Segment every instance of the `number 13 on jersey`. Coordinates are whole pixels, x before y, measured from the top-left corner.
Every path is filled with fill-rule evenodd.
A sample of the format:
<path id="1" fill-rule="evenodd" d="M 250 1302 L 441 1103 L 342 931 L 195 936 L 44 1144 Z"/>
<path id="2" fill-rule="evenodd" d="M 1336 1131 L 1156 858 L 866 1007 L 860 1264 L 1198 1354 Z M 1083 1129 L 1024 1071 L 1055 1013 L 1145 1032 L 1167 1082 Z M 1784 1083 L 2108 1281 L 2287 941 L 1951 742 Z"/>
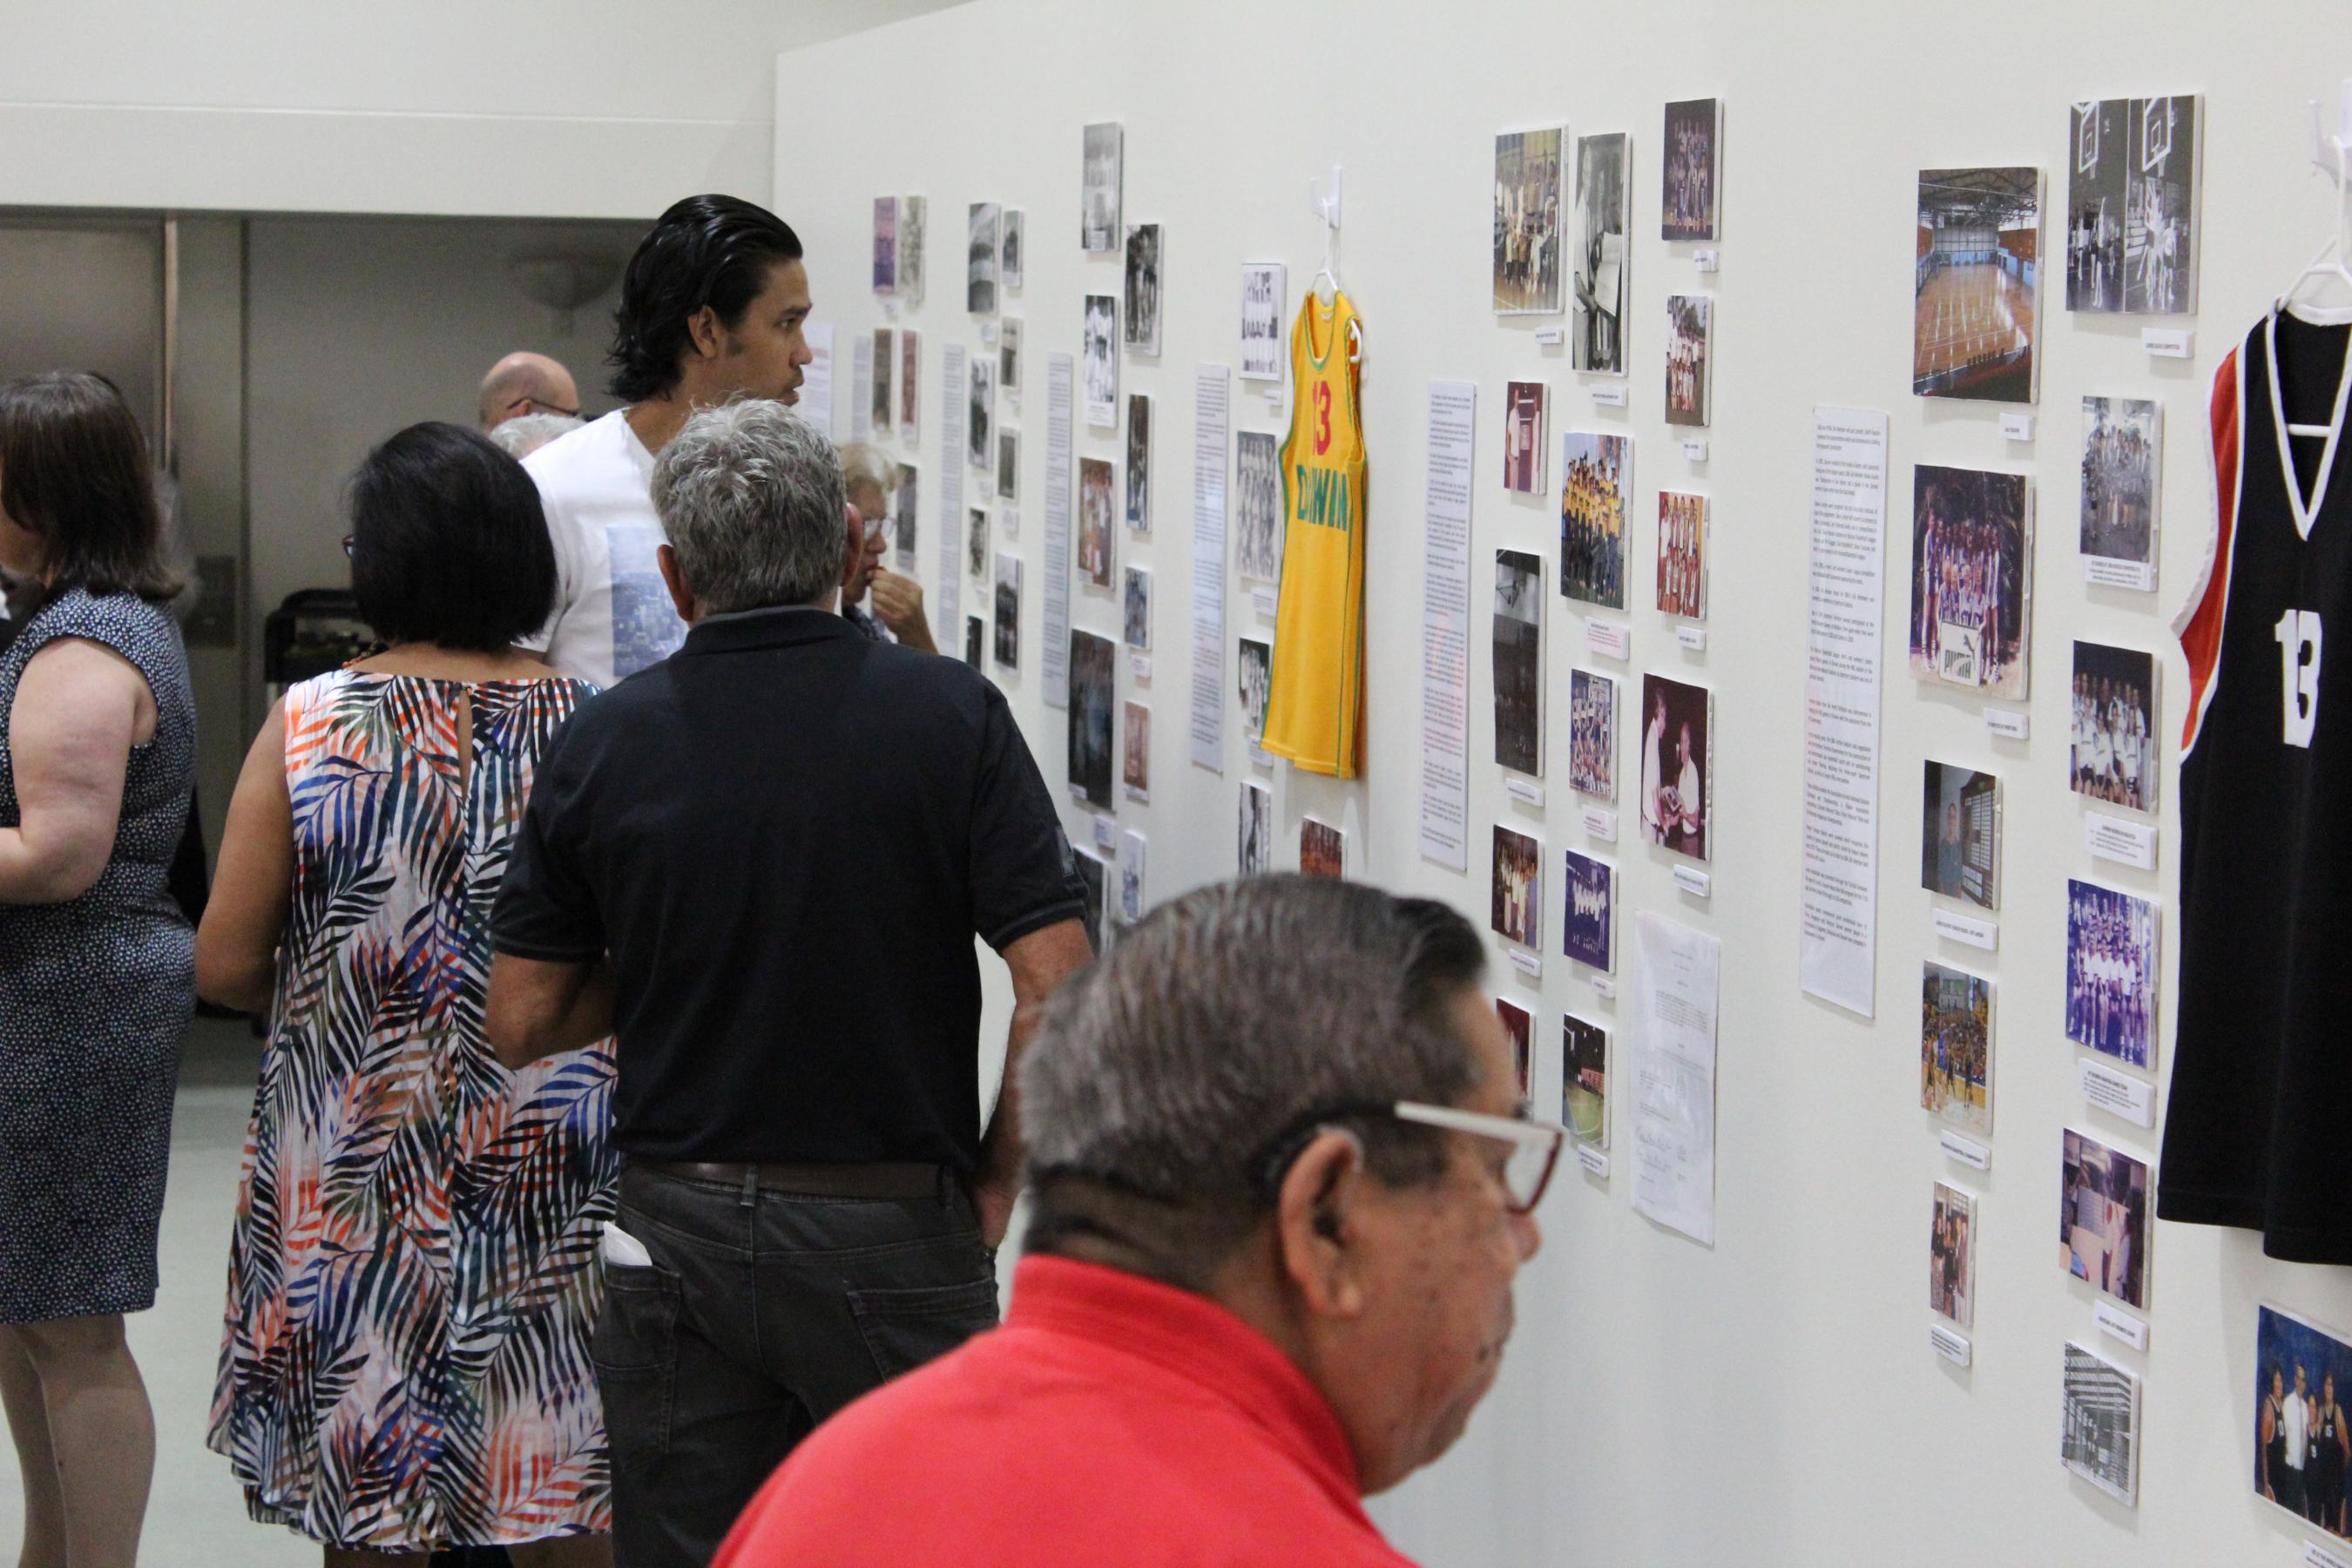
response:
<path id="1" fill-rule="evenodd" d="M 2283 613 L 2273 630 L 2280 647 L 2283 692 L 2284 738 L 2288 744 L 2307 749 L 2311 745 L 2317 717 L 2323 629 L 2319 613 L 2290 608 Z"/>

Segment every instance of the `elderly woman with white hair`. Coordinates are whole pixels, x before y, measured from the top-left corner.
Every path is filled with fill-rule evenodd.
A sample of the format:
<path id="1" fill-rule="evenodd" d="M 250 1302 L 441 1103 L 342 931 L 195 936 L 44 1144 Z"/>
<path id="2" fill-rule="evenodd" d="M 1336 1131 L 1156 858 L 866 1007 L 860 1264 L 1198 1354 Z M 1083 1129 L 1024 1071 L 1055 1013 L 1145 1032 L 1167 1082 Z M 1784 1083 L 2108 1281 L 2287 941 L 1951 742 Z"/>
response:
<path id="1" fill-rule="evenodd" d="M 881 561 L 890 541 L 891 500 L 899 481 L 896 462 L 870 442 L 851 442 L 839 448 L 848 500 L 861 528 L 845 554 L 840 597 L 840 612 L 868 637 L 879 640 L 886 637 L 922 651 L 938 651 L 926 619 L 922 589 L 913 578 L 890 571 Z M 860 608 L 870 590 L 872 609 Z"/>

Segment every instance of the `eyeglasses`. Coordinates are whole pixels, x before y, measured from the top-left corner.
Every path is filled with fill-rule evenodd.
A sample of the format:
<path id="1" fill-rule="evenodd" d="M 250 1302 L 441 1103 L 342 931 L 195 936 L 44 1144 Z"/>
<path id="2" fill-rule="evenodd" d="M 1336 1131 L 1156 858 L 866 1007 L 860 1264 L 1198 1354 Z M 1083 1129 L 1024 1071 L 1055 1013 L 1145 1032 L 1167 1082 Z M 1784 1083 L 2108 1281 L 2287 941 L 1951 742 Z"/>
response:
<path id="1" fill-rule="evenodd" d="M 519 407 L 526 413 L 542 413 L 565 417 L 578 417 L 582 415 L 580 407 L 563 408 L 525 395 L 513 399 L 504 406 L 503 412 L 512 416 Z"/>
<path id="2" fill-rule="evenodd" d="M 1383 1117 L 1509 1143 L 1512 1147 L 1499 1177 L 1508 1195 L 1507 1210 L 1517 1215 L 1532 1212 L 1548 1188 L 1568 1133 L 1564 1125 L 1521 1117 L 1506 1117 L 1408 1100 L 1390 1102 L 1360 1101 L 1322 1108 L 1297 1117 L 1267 1151 L 1258 1166 L 1261 1188 L 1269 1196 L 1278 1189 L 1289 1168 L 1318 1131 L 1331 1123 L 1369 1117 Z"/>
<path id="3" fill-rule="evenodd" d="M 355 556 L 355 536 L 347 534 L 341 537 L 341 548 L 347 558 Z"/>

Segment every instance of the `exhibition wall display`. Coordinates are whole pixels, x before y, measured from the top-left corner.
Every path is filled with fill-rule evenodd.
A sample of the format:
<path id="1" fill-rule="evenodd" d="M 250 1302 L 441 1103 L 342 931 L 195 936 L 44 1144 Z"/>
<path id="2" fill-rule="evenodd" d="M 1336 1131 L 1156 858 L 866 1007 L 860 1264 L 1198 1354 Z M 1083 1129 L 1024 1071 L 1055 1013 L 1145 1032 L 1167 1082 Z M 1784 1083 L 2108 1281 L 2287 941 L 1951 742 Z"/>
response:
<path id="1" fill-rule="evenodd" d="M 2122 17 L 2004 3 L 1952 16 L 1835 3 L 1761 12 L 1724 3 L 1579 16 L 1529 1 L 1433 22 L 1404 7 L 982 1 L 780 58 L 774 205 L 803 235 L 830 377 L 810 411 L 920 471 L 912 556 L 947 647 L 971 650 L 1012 700 L 1086 859 L 1104 934 L 1187 887 L 1258 868 L 1336 873 L 1448 900 L 1491 934 L 1488 986 L 1525 1057 L 1533 1114 L 1571 1126 L 1579 1163 L 1547 1201 L 1499 1384 L 1451 1457 L 1373 1506 L 1401 1547 L 1428 1563 L 2295 1562 L 2315 1540 L 2350 1558 L 2323 1379 L 2352 1379 L 2352 1275 L 2265 1256 L 2260 1233 L 2158 1220 L 2158 1148 L 2179 1016 L 2181 723 L 2199 700 L 2171 622 L 2200 590 L 2212 527 L 2210 377 L 2333 230 L 2336 188 L 2314 170 L 2309 98 L 2333 104 L 2352 57 L 2308 58 L 2332 16 L 2314 0 L 2249 19 L 2163 0 Z M 1296 702 L 1352 712 L 1346 660 L 1301 688 L 1299 653 L 1360 605 L 1361 742 L 1301 745 Z M 877 418 L 876 331 L 921 339 L 910 419 Z M 2297 619 L 2265 657 L 2313 662 L 2319 632 Z M 908 289 L 909 201 L 928 220 Z"/>

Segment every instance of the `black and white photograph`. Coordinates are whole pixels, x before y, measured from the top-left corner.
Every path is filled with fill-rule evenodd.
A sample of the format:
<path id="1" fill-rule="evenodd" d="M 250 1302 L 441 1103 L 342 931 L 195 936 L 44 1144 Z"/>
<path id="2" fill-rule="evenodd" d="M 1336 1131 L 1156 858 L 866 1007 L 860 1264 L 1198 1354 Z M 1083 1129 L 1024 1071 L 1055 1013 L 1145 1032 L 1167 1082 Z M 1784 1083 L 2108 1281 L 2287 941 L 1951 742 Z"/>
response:
<path id="1" fill-rule="evenodd" d="M 1278 437 L 1267 432 L 1242 431 L 1236 437 L 1234 506 L 1235 569 L 1244 577 L 1271 584 L 1279 582 L 1284 542 L 1283 494 Z"/>
<path id="2" fill-rule="evenodd" d="M 1081 346 L 1081 368 L 1085 424 L 1092 428 L 1114 429 L 1118 420 L 1118 345 L 1116 296 L 1091 293 L 1085 297 Z"/>
<path id="3" fill-rule="evenodd" d="M 968 362 L 967 449 L 971 465 L 985 473 L 991 472 L 996 457 L 992 423 L 996 363 L 992 355 L 973 355 Z"/>
<path id="4" fill-rule="evenodd" d="M 2069 1273 L 2134 1309 L 2146 1309 L 2146 1260 L 2152 1195 L 2148 1163 L 2070 1128 L 2062 1138 L 2061 1261 Z"/>
<path id="5" fill-rule="evenodd" d="M 1243 781 L 1240 790 L 1237 837 L 1238 874 L 1244 877 L 1261 875 L 1273 871 L 1273 813 L 1271 791 L 1265 786 L 1252 781 Z"/>
<path id="6" fill-rule="evenodd" d="M 2157 808 L 2159 664 L 2152 653 L 2078 640 L 2074 643 L 2070 783 L 2074 792 L 2103 803 L 2152 814 Z"/>
<path id="7" fill-rule="evenodd" d="M 970 507 L 968 511 L 967 543 L 967 562 L 969 574 L 972 578 L 985 580 L 988 572 L 990 560 L 990 536 L 989 513 L 984 507 Z"/>
<path id="8" fill-rule="evenodd" d="M 1717 238 L 1718 186 L 1720 168 L 1721 103 L 1717 99 L 1669 101 L 1664 107 L 1661 160 L 1663 168 L 1662 237 L 1668 241 L 1710 241 Z"/>
<path id="9" fill-rule="evenodd" d="M 1492 277 L 1493 309 L 1497 315 L 1557 314 L 1563 309 L 1561 252 L 1566 195 L 1564 189 L 1564 129 L 1554 127 L 1497 134 L 1495 151 Z"/>
<path id="10" fill-rule="evenodd" d="M 917 444 L 919 434 L 919 377 L 920 362 L 919 331 L 908 326 L 899 330 L 900 365 L 898 421 L 901 441 L 911 448 Z"/>
<path id="11" fill-rule="evenodd" d="M 2031 479 L 2025 475 L 1921 465 L 1915 467 L 1915 508 L 1910 597 L 1910 664 L 1914 675 L 1979 690 L 1987 696 L 2015 700 L 2027 697 L 2032 521 Z"/>
<path id="12" fill-rule="evenodd" d="M 1492 641 L 1494 677 L 1495 756 L 1498 765 L 1540 777 L 1542 767 L 1541 558 L 1527 552 L 1496 551 Z"/>
<path id="13" fill-rule="evenodd" d="M 873 374 L 869 416 L 875 438 L 887 441 L 893 427 L 897 405 L 893 394 L 893 372 L 896 363 L 896 347 L 891 328 L 875 329 L 872 337 Z"/>
<path id="14" fill-rule="evenodd" d="M 1497 825 L 1493 829 L 1494 854 L 1490 889 L 1490 927 L 1507 940 L 1540 951 L 1542 895 L 1540 881 L 1540 842 L 1534 837 Z"/>
<path id="15" fill-rule="evenodd" d="M 1149 651 L 1151 647 L 1152 576 L 1149 569 L 1129 565 L 1124 572 L 1123 626 L 1125 646 L 1139 651 Z"/>
<path id="16" fill-rule="evenodd" d="M 1098 954 L 1108 951 L 1108 926 L 1107 902 L 1107 877 L 1108 868 L 1101 857 L 1087 847 L 1073 846 L 1076 868 L 1082 886 L 1083 923 L 1095 952 Z"/>
<path id="17" fill-rule="evenodd" d="M 873 204 L 872 251 L 872 290 L 877 294 L 890 294 L 895 291 L 897 277 L 897 234 L 898 204 L 896 197 L 876 197 Z"/>
<path id="18" fill-rule="evenodd" d="M 1130 700 L 1124 706 L 1122 782 L 1127 797 L 1139 803 L 1149 803 L 1150 782 L 1150 713 L 1147 704 Z"/>
<path id="19" fill-rule="evenodd" d="M 1643 676 L 1640 805 L 1644 840 L 1702 861 L 1711 859 L 1713 693 L 1707 689 L 1654 674 Z"/>
<path id="20" fill-rule="evenodd" d="M 2070 110 L 2071 163 L 2065 216 L 2067 310 L 2100 313 L 2171 314 L 2195 311 L 2199 244 L 2198 194 L 2201 96 L 2178 96 L 2077 102 Z"/>
<path id="21" fill-rule="evenodd" d="M 1128 528 L 1140 533 L 1149 533 L 1152 525 L 1150 503 L 1150 466 L 1152 401 L 1148 394 L 1137 393 L 1129 395 L 1126 437 L 1125 491 L 1125 521 Z"/>
<path id="22" fill-rule="evenodd" d="M 1017 412 L 1022 381 L 1024 332 L 1022 318 L 1008 318 L 1000 320 L 998 353 L 1000 390 Z"/>
<path id="23" fill-rule="evenodd" d="M 968 211 L 967 311 L 972 314 L 990 315 L 997 311 L 999 223 L 1001 208 L 994 203 L 971 203 Z"/>
<path id="24" fill-rule="evenodd" d="M 1626 607 L 1625 570 L 1627 508 L 1633 490 L 1631 437 L 1572 431 L 1563 437 L 1560 587 L 1563 597 L 1621 611 Z"/>
<path id="25" fill-rule="evenodd" d="M 1243 637 L 1238 639 L 1237 679 L 1244 736 L 1250 762 L 1255 765 L 1271 768 L 1273 756 L 1263 750 L 1262 744 L 1271 690 L 1271 645 L 1261 639 Z"/>
<path id="26" fill-rule="evenodd" d="M 2081 464 L 2080 549 L 2087 582 L 2147 592 L 2155 587 L 2158 498 L 2161 471 L 2161 405 L 2156 401 L 2106 396 L 2084 396 Z"/>
<path id="27" fill-rule="evenodd" d="M 1111 640 L 1075 627 L 1070 633 L 1067 702 L 1067 774 L 1069 786 L 1090 805 L 1106 812 L 1113 808 L 1115 647 Z"/>
<path id="28" fill-rule="evenodd" d="M 1021 209 L 1006 208 L 1002 211 L 999 272 L 998 279 L 1000 289 L 1017 292 L 1023 288 L 1025 243 L 1025 216 Z"/>
<path id="29" fill-rule="evenodd" d="M 1609 1031 L 1604 1026 L 1570 1014 L 1563 1014 L 1562 1121 L 1580 1142 L 1605 1150 L 1608 1146 Z"/>
<path id="30" fill-rule="evenodd" d="M 1927 170 L 1918 176 L 1915 273 L 1915 331 L 1913 391 L 1916 395 L 2031 404 L 2035 395 L 2041 171 L 2028 166 Z"/>
<path id="31" fill-rule="evenodd" d="M 1546 455 L 1548 445 L 1548 384 L 1531 381 L 1510 381 L 1506 385 L 1503 454 L 1505 488 L 1515 493 L 1541 494 L 1546 489 Z"/>
<path id="32" fill-rule="evenodd" d="M 1140 920 L 1146 907 L 1147 865 L 1147 839 L 1142 832 L 1132 828 L 1122 831 L 1118 858 L 1119 879 L 1118 907 L 1120 918 L 1125 923 L 1131 924 Z"/>
<path id="33" fill-rule="evenodd" d="M 898 481 L 892 496 L 894 513 L 892 532 L 898 571 L 911 572 L 915 565 L 919 527 L 918 521 L 919 471 L 911 465 L 901 462 L 898 466 Z"/>
<path id="34" fill-rule="evenodd" d="M 2066 1468 L 2126 1505 L 2136 1507 L 2140 1407 L 2140 1378 L 2071 1340 L 2064 1346 L 2062 1423 L 2062 1459 Z"/>
<path id="35" fill-rule="evenodd" d="M 1125 257 L 1125 343 L 1141 355 L 1160 354 L 1162 290 L 1162 225 L 1154 223 L 1129 226 L 1126 232 Z"/>
<path id="36" fill-rule="evenodd" d="M 1624 132 L 1577 137 L 1577 182 L 1571 242 L 1574 247 L 1574 293 L 1571 336 L 1573 367 L 1576 371 L 1622 375 L 1626 370 L 1624 327 L 1630 298 L 1630 138 Z"/>
<path id="37" fill-rule="evenodd" d="M 1010 502 L 1018 500 L 1019 446 L 1019 432 L 1007 428 L 999 428 L 997 438 L 997 460 L 994 489 L 997 500 Z"/>
<path id="38" fill-rule="evenodd" d="M 1118 122 L 1100 122 L 1085 126 L 1083 135 L 1082 213 L 1081 249 L 1091 254 L 1116 252 L 1121 241 L 1123 129 Z"/>
<path id="39" fill-rule="evenodd" d="M 1668 296 L 1664 407 L 1666 422 L 1672 426 L 1704 426 L 1710 423 L 1712 295 L 1681 294 Z"/>
<path id="40" fill-rule="evenodd" d="M 1078 485 L 1078 537 L 1077 563 L 1080 575 L 1092 585 L 1108 590 L 1113 585 L 1117 502 L 1113 465 L 1107 459 L 1088 457 L 1079 458 Z"/>
<path id="41" fill-rule="evenodd" d="M 925 196 L 910 195 L 898 199 L 897 297 L 904 304 L 916 305 L 922 303 L 926 279 L 925 255 L 927 237 L 928 202 Z"/>
<path id="42" fill-rule="evenodd" d="M 1563 953 L 1579 963 L 1604 973 L 1613 972 L 1615 868 L 1611 864 L 1571 849 L 1564 852 Z"/>
<path id="43" fill-rule="evenodd" d="M 1022 590 L 1022 561 L 1018 553 L 1001 550 L 996 556 L 993 613 L 994 662 L 1003 668 L 1017 669 L 1019 663 L 1019 635 Z"/>
<path id="44" fill-rule="evenodd" d="M 1930 1309 L 1961 1329 L 1972 1328 L 1975 1261 L 1976 1198 L 1964 1191 L 1939 1182 L 1935 1184 L 1932 1210 L 1930 1257 Z"/>
<path id="45" fill-rule="evenodd" d="M 1595 671 L 1576 668 L 1570 674 L 1570 786 L 1574 791 L 1605 800 L 1614 800 L 1614 753 L 1617 690 L 1613 679 Z"/>
<path id="46" fill-rule="evenodd" d="M 2352 1395 L 2352 1344 L 2339 1334 L 2288 1310 L 2263 1302 L 2258 1308 L 2252 1394 L 2253 1484 L 2256 1494 L 2340 1541 L 2352 1537 L 2347 1522 L 2347 1479 L 2352 1469 L 2352 1422 L 2344 1401 Z"/>
<path id="47" fill-rule="evenodd" d="M 2157 1031 L 2159 926 L 2154 903 L 2133 895 L 2070 878 L 2068 884 L 2067 961 L 2065 1029 L 2067 1038 L 2136 1068 L 2151 1071 Z"/>
<path id="48" fill-rule="evenodd" d="M 1921 885 L 1927 889 L 1991 911 L 2000 909 L 2001 810 L 2000 781 L 1994 774 L 1930 759 L 1923 764 Z"/>
<path id="49" fill-rule="evenodd" d="M 974 669 L 982 669 L 986 653 L 987 624 L 983 618 L 974 614 L 965 617 L 965 662 Z"/>
<path id="50" fill-rule="evenodd" d="M 1922 1108 L 1963 1129 L 1980 1135 L 1990 1133 L 1991 1124 L 1990 1070 L 1992 1051 L 1993 994 L 1991 981 L 1929 960 L 1923 964 L 1921 1002 L 1920 1101 Z"/>
<path id="51" fill-rule="evenodd" d="M 1662 489 L 1659 493 L 1658 559 L 1655 589 L 1656 607 L 1664 614 L 1700 620 L 1706 616 L 1708 500 L 1703 494 Z"/>
<path id="52" fill-rule="evenodd" d="M 1242 267 L 1239 364 L 1237 374 L 1242 379 L 1279 381 L 1285 374 L 1284 337 L 1286 303 L 1286 266 L 1280 262 L 1251 262 Z"/>

